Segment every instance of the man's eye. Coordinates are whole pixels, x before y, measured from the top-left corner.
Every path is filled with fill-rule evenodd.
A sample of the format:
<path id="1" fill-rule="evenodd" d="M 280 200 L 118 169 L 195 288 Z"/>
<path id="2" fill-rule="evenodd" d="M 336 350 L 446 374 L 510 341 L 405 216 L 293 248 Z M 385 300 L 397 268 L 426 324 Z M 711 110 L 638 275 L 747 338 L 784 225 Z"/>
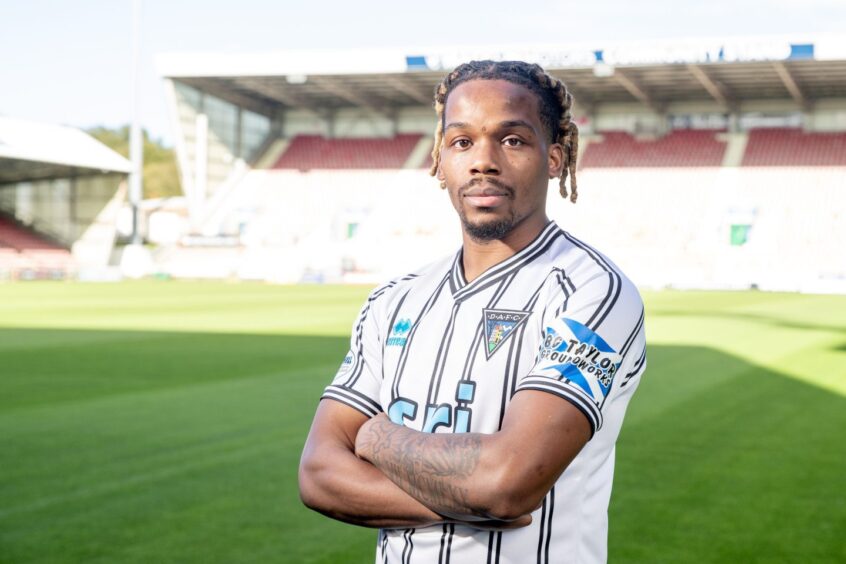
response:
<path id="1" fill-rule="evenodd" d="M 520 139 L 515 137 L 509 137 L 505 139 L 504 138 L 503 142 L 506 146 L 515 147 L 521 146 L 525 143 Z"/>
<path id="2" fill-rule="evenodd" d="M 471 145 L 468 139 L 465 139 L 461 138 L 463 139 L 458 139 L 452 142 L 452 146 L 459 148 L 467 148 Z"/>

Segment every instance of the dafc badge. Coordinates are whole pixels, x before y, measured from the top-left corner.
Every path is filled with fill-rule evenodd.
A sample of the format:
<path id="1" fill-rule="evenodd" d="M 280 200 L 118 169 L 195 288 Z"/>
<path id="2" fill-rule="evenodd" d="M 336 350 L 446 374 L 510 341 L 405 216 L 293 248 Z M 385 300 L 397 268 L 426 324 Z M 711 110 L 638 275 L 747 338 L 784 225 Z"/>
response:
<path id="1" fill-rule="evenodd" d="M 485 337 L 485 352 L 488 359 L 494 354 L 515 330 L 516 328 L 528 318 L 531 312 L 491 309 L 483 308 L 484 327 Z"/>

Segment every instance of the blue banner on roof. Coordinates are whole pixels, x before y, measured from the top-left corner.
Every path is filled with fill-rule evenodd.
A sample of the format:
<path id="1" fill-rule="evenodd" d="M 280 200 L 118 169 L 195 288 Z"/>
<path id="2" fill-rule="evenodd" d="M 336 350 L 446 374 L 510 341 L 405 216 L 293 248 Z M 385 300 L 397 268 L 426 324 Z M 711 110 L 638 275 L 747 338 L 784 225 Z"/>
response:
<path id="1" fill-rule="evenodd" d="M 790 44 L 790 53 L 787 60 L 807 60 L 814 59 L 814 44 Z"/>
<path id="2" fill-rule="evenodd" d="M 407 70 L 429 70 L 429 68 L 425 56 L 406 56 L 406 60 Z"/>

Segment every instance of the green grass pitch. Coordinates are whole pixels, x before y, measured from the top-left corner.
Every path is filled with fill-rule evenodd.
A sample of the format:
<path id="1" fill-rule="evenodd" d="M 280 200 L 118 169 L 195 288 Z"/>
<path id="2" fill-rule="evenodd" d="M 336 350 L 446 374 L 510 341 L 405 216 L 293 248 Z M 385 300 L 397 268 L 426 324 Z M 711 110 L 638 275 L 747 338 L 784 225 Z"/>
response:
<path id="1" fill-rule="evenodd" d="M 156 282 L 114 284 L 29 283 L 0 285 L 0 562 L 179 563 L 372 562 L 375 532 L 333 522 L 300 506 L 295 469 L 317 399 L 345 353 L 350 324 L 368 290 L 360 287 L 284 287 L 248 284 Z M 610 561 L 654 563 L 845 562 L 846 553 L 846 297 L 764 293 L 664 292 L 646 294 L 650 366 L 632 403 L 617 448 L 616 478 L 610 511 Z"/>

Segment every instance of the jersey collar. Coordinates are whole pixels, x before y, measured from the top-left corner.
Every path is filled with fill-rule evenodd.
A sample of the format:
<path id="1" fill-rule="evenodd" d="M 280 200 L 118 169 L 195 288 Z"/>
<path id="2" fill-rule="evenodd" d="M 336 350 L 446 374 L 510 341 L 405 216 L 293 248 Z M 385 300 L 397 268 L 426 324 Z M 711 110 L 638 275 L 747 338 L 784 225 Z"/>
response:
<path id="1" fill-rule="evenodd" d="M 463 270 L 463 247 L 458 252 L 453 261 L 449 278 L 449 283 L 451 291 L 455 300 L 460 301 L 488 287 L 492 284 L 527 264 L 545 252 L 553 241 L 563 233 L 554 221 L 550 221 L 533 241 L 514 255 L 491 267 L 471 282 L 467 284 Z"/>

